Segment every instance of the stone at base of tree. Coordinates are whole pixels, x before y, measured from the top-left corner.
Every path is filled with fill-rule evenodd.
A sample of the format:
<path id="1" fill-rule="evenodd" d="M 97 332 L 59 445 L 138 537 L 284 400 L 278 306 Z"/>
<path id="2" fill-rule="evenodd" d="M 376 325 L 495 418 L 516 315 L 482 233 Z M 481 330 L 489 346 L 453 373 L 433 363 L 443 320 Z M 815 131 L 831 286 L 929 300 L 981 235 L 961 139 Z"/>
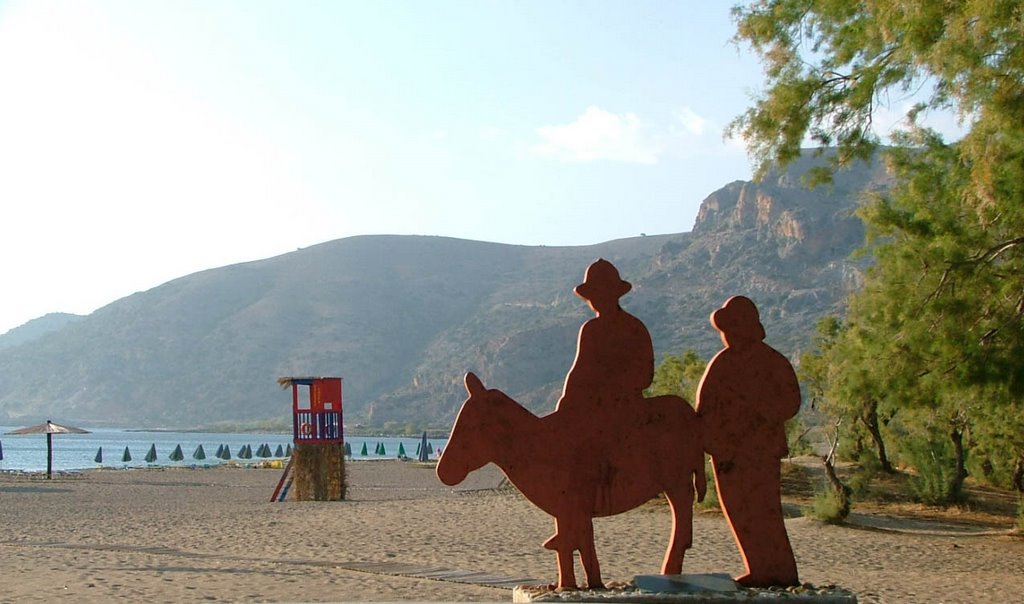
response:
<path id="1" fill-rule="evenodd" d="M 555 590 L 545 585 L 525 585 L 516 587 L 513 591 L 513 602 L 594 602 L 603 603 L 622 602 L 632 604 L 664 604 L 668 603 L 693 604 L 765 603 L 794 604 L 857 604 L 857 598 L 853 593 L 833 585 L 815 586 L 808 584 L 793 587 L 745 588 L 738 586 L 727 574 L 715 573 L 714 574 L 665 576 L 657 575 L 637 576 L 639 581 L 627 584 L 610 585 L 608 589 Z M 698 587 L 691 591 L 656 591 L 640 587 L 641 583 L 656 584 L 645 580 L 657 578 L 667 586 L 677 588 L 681 585 L 691 586 L 706 585 L 703 589 Z M 727 584 L 732 584 L 733 589 L 717 590 Z"/>

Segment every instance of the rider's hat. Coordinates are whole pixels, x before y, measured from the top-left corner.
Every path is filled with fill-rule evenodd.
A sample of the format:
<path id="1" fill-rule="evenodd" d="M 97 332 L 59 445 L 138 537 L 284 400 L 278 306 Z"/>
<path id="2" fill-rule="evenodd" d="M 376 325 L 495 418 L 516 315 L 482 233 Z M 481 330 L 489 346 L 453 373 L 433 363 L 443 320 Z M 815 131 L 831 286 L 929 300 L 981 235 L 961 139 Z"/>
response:
<path id="1" fill-rule="evenodd" d="M 614 294 L 616 298 L 620 297 L 631 290 L 631 284 L 621 279 L 618 271 L 609 261 L 602 259 L 598 259 L 589 266 L 586 271 L 584 282 L 574 288 L 574 293 L 583 298 L 589 300 L 599 291 L 603 291 Z"/>

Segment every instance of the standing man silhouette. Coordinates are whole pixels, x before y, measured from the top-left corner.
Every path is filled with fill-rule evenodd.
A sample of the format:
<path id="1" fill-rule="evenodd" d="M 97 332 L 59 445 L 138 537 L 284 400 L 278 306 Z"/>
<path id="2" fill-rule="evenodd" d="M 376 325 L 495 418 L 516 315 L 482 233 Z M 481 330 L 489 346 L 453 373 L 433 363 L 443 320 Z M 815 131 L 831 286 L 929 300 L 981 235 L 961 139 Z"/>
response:
<path id="1" fill-rule="evenodd" d="M 724 347 L 710 362 L 698 388 L 696 410 L 702 424 L 706 450 L 710 454 L 720 501 L 726 518 L 742 555 L 747 573 L 735 580 L 746 587 L 798 584 L 797 567 L 784 523 L 781 505 L 780 459 L 788 454 L 784 423 L 798 412 L 800 405 L 799 385 L 793 368 L 784 356 L 763 342 L 765 335 L 756 306 L 748 297 L 734 296 L 711 315 L 711 323 L 719 331 Z"/>

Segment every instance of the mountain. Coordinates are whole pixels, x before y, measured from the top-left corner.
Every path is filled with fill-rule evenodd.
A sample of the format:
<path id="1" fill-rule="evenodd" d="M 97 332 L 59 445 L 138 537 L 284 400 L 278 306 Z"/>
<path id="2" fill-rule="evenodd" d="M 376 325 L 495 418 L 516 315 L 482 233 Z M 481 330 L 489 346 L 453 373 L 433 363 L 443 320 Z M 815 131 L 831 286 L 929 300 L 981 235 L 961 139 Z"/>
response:
<path id="1" fill-rule="evenodd" d="M 59 330 L 71 323 L 84 319 L 81 315 L 65 313 L 50 313 L 32 320 L 16 328 L 10 330 L 4 334 L 0 335 L 0 349 L 9 348 L 29 342 L 49 333 Z"/>
<path id="2" fill-rule="evenodd" d="M 289 417 L 290 397 L 276 386 L 276 377 L 290 375 L 339 375 L 344 377 L 346 419 L 380 425 L 392 422 L 448 427 L 463 398 L 462 375 L 470 369 L 537 412 L 550 410 L 572 361 L 579 327 L 592 313 L 572 292 L 589 263 L 600 256 L 612 261 L 634 287 L 621 304 L 649 326 L 658 356 L 692 348 L 709 357 L 719 346 L 707 316 L 730 295 L 749 294 L 761 308 L 770 343 L 792 356 L 807 342 L 819 315 L 840 310 L 844 295 L 858 284 L 860 268 L 847 257 L 864 239 L 861 224 L 852 214 L 863 190 L 887 186 L 887 174 L 879 165 L 860 164 L 840 174 L 832 186 L 807 191 L 799 178 L 815 161 L 809 158 L 758 183 L 733 182 L 704 200 L 692 232 L 621 240 L 580 247 L 524 247 L 436 237 L 364 236 L 332 241 L 273 258 L 195 273 L 111 303 L 85 318 L 0 351 L 0 414 L 12 421 L 50 416 L 75 421 L 137 427 L 198 427 L 220 422 Z"/>

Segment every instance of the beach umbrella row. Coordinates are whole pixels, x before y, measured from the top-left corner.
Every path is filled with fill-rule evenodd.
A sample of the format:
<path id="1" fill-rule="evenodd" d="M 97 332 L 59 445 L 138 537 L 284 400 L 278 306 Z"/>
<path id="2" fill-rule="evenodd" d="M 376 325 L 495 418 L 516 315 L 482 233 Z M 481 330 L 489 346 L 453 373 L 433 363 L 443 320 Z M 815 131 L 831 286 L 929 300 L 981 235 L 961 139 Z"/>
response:
<path id="1" fill-rule="evenodd" d="M 424 431 L 421 442 L 417 444 L 416 455 L 421 461 L 426 461 L 434 452 L 433 448 L 427 439 Z M 379 456 L 387 456 L 387 451 L 386 447 L 382 442 L 378 442 L 375 446 L 374 455 Z M 369 456 L 369 449 L 366 441 L 364 441 L 359 452 L 360 457 L 365 457 Z M 397 456 L 403 458 L 408 455 L 403 442 L 399 442 Z M 351 457 L 353 454 L 351 446 L 349 442 L 345 442 L 344 447 L 345 455 Z"/>
<path id="2" fill-rule="evenodd" d="M 268 443 L 259 446 L 255 455 L 263 458 L 272 457 L 281 457 L 290 456 L 291 448 L 289 444 L 286 455 L 282 446 L 278 445 L 276 454 L 272 454 Z M 229 446 L 223 444 L 218 447 L 215 457 L 225 460 L 232 458 Z M 184 453 L 179 443 L 167 458 L 172 461 L 184 461 Z M 244 445 L 238 452 L 238 458 L 243 459 L 250 459 L 253 455 L 251 445 Z M 207 456 L 203 445 L 199 444 L 192 455 L 193 459 L 200 460 L 205 460 Z M 144 459 L 148 463 L 154 463 L 157 459 L 155 443 L 151 446 Z M 121 460 L 123 462 L 131 462 L 132 458 L 129 447 L 125 447 Z M 102 447 L 100 447 L 95 457 L 95 463 L 103 463 Z"/>

